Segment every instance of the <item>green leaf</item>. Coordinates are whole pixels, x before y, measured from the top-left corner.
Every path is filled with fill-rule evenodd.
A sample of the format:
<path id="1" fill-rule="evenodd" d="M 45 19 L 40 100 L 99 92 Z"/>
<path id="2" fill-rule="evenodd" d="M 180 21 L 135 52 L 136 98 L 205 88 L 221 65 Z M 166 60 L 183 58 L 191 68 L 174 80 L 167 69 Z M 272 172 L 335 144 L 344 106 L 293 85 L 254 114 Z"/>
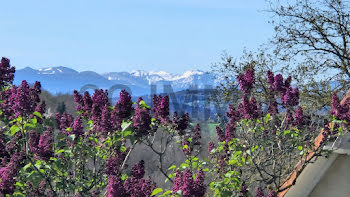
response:
<path id="1" fill-rule="evenodd" d="M 132 131 L 128 130 L 124 130 L 126 131 L 123 131 L 123 136 L 126 137 L 130 135 L 132 135 Z"/>
<path id="2" fill-rule="evenodd" d="M 127 130 L 132 123 L 133 122 L 123 122 L 121 126 L 122 130 L 123 131 Z"/>
<path id="3" fill-rule="evenodd" d="M 35 128 L 35 125 L 30 123 L 25 123 L 24 126 L 26 128 L 31 128 L 31 129 Z"/>
<path id="4" fill-rule="evenodd" d="M 164 191 L 163 190 L 162 188 L 157 188 L 155 189 L 154 189 L 151 195 L 151 196 L 155 196 L 157 194 Z"/>
<path id="5" fill-rule="evenodd" d="M 120 149 L 121 152 L 125 152 L 127 150 L 125 146 L 121 146 Z"/>
<path id="6" fill-rule="evenodd" d="M 42 118 L 42 117 L 41 113 L 40 113 L 36 111 L 32 114 L 40 118 Z"/>
<path id="7" fill-rule="evenodd" d="M 12 136 L 17 133 L 20 129 L 18 126 L 14 125 L 12 125 L 10 129 L 10 136 Z"/>
<path id="8" fill-rule="evenodd" d="M 298 146 L 297 149 L 299 150 L 303 150 L 303 146 Z"/>
<path id="9" fill-rule="evenodd" d="M 65 151 L 64 149 L 59 149 L 61 150 L 56 150 L 55 153 L 57 154 L 61 153 Z"/>
<path id="10" fill-rule="evenodd" d="M 186 169 L 184 168 L 189 168 L 189 164 L 183 163 L 180 165 L 180 168 Z"/>
<path id="11" fill-rule="evenodd" d="M 170 170 L 176 168 L 176 165 L 172 165 L 172 166 L 167 169 Z"/>
<path id="12" fill-rule="evenodd" d="M 286 132 L 285 130 L 283 134 L 286 135 L 290 133 L 291 131 L 290 130 L 286 130 Z"/>
<path id="13" fill-rule="evenodd" d="M 169 190 L 165 192 L 164 191 L 163 195 L 167 195 L 172 193 L 172 191 L 169 191 Z"/>
<path id="14" fill-rule="evenodd" d="M 268 113 L 265 118 L 264 120 L 266 124 L 267 123 L 268 123 L 271 117 L 272 116 Z"/>

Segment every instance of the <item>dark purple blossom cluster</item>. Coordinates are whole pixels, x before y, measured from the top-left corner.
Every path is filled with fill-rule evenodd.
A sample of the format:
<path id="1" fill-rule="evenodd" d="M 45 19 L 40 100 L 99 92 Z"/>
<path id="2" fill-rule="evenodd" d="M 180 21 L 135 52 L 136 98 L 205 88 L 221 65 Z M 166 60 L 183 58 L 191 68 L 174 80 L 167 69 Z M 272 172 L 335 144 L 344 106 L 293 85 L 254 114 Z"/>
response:
<path id="1" fill-rule="evenodd" d="M 20 170 L 22 166 L 23 168 L 23 161 L 25 157 L 25 155 L 24 151 L 20 151 L 15 153 L 11 155 L 10 161 L 6 164 L 6 159 L 4 160 L 3 158 L 2 162 L 2 166 L 0 169 L 0 194 L 4 195 L 4 196 L 8 194 L 12 195 L 15 189 L 16 177 L 18 174 L 19 168 Z"/>
<path id="2" fill-rule="evenodd" d="M 72 115 L 68 114 L 69 113 L 64 113 L 62 114 L 56 113 L 55 118 L 57 126 L 57 128 L 63 132 L 64 133 L 65 133 L 67 128 L 71 127 L 72 124 L 74 120 Z"/>
<path id="3" fill-rule="evenodd" d="M 185 134 L 185 130 L 187 129 L 189 122 L 189 115 L 190 114 L 186 113 L 180 117 L 178 116 L 177 112 L 174 112 L 173 117 L 173 122 L 172 120 L 173 126 L 173 127 L 176 131 L 177 130 L 179 135 L 182 136 Z"/>
<path id="4" fill-rule="evenodd" d="M 101 89 L 99 90 L 95 90 L 94 94 L 90 98 L 90 94 L 87 92 L 84 93 L 84 96 L 80 95 L 77 91 L 74 91 L 74 101 L 78 104 L 77 109 L 79 111 L 83 114 L 83 116 L 93 121 L 94 130 L 106 134 L 114 130 L 120 130 L 121 128 L 122 121 L 126 119 L 131 117 L 133 110 L 131 98 L 130 94 L 123 89 L 120 93 L 119 99 L 113 108 L 108 101 L 108 92 Z"/>
<path id="5" fill-rule="evenodd" d="M 163 124 L 168 123 L 169 121 L 169 97 L 167 96 L 162 97 L 161 95 L 157 96 L 158 95 L 154 95 L 153 100 L 153 106 L 152 110 L 154 114 L 153 116 Z"/>
<path id="6" fill-rule="evenodd" d="M 264 197 L 265 195 L 263 189 L 260 187 L 258 187 L 256 193 L 256 197 Z"/>
<path id="7" fill-rule="evenodd" d="M 105 167 L 105 173 L 108 175 L 119 175 L 120 169 L 126 157 L 128 151 L 129 151 L 128 149 L 125 151 L 124 152 L 120 151 L 120 148 L 117 148 L 115 153 L 112 156 L 107 159 Z"/>
<path id="8" fill-rule="evenodd" d="M 135 114 L 132 121 L 133 121 L 134 135 L 138 137 L 142 137 L 143 136 L 148 135 L 151 129 L 151 119 L 152 119 L 148 108 L 143 108 L 142 106 L 138 105 L 137 106 L 135 110 Z"/>
<path id="9" fill-rule="evenodd" d="M 257 119 L 261 114 L 260 106 L 258 106 L 258 104 L 255 98 L 253 97 L 252 96 L 249 100 L 248 97 L 246 94 L 244 94 L 242 100 L 242 104 L 241 102 L 238 106 L 238 110 L 240 113 L 242 118 L 247 119 Z M 235 118 L 232 116 L 231 115 L 231 119 L 235 119 L 233 121 L 237 120 L 237 118 Z M 238 117 L 240 117 L 239 115 Z M 237 112 L 236 113 L 237 115 Z"/>
<path id="10" fill-rule="evenodd" d="M 299 103 L 299 92 L 298 88 L 292 88 L 291 85 L 291 79 L 290 75 L 285 81 L 280 73 L 275 76 L 271 71 L 267 71 L 267 80 L 270 86 L 270 90 L 278 92 L 280 95 L 281 102 L 286 106 L 297 106 Z"/>
<path id="11" fill-rule="evenodd" d="M 127 92 L 124 90 L 123 89 L 120 93 L 119 99 L 115 105 L 113 110 L 112 113 L 111 118 L 114 129 L 119 129 L 121 128 L 121 124 L 123 120 L 129 118 L 134 110 L 132 106 L 131 95 Z"/>
<path id="12" fill-rule="evenodd" d="M 1 72 L 0 81 L 0 86 L 2 89 L 5 85 L 9 84 L 12 84 L 14 78 L 15 68 L 10 66 L 10 60 L 4 57 L 2 57 L 0 65 L 0 74 Z"/>
<path id="13" fill-rule="evenodd" d="M 35 82 L 34 86 L 31 89 L 26 81 L 24 79 L 19 87 L 13 85 L 13 86 L 6 90 L 0 93 L 0 99 L 3 101 L 0 105 L 0 107 L 3 113 L 2 116 L 7 118 L 11 120 L 20 116 L 30 116 L 35 111 L 43 113 L 45 109 L 43 104 L 39 104 L 40 100 L 39 96 L 41 92 L 41 86 L 39 82 Z"/>
<path id="14" fill-rule="evenodd" d="M 192 139 L 193 145 L 200 145 L 200 141 L 199 141 L 201 138 L 201 133 L 200 135 L 201 128 L 200 130 L 200 125 L 197 123 L 193 131 L 193 134 Z"/>
<path id="15" fill-rule="evenodd" d="M 225 132 L 223 132 L 221 128 L 218 126 L 216 126 L 216 132 L 218 137 L 218 141 L 221 142 L 225 141 L 226 140 L 225 136 Z"/>
<path id="16" fill-rule="evenodd" d="M 68 135 L 72 135 L 73 134 L 77 137 L 82 135 L 84 134 L 83 117 L 80 115 L 76 116 L 73 120 L 73 116 L 69 114 L 65 113 L 61 114 L 57 113 L 55 117 L 57 125 L 57 128 L 61 130 L 62 134 Z"/>
<path id="17" fill-rule="evenodd" d="M 145 172 L 144 167 L 144 161 L 142 160 L 134 166 L 131 170 L 131 176 L 136 177 L 134 178 L 140 179 L 144 176 Z"/>
<path id="18" fill-rule="evenodd" d="M 155 183 L 149 179 L 147 179 L 143 178 L 145 173 L 144 168 L 144 163 L 145 162 L 141 161 L 132 168 L 130 177 L 128 178 L 123 182 L 123 180 L 116 175 L 115 174 L 109 175 L 108 181 L 107 192 L 107 197 L 146 197 L 150 196 L 152 192 L 156 187 Z"/>
<path id="19" fill-rule="evenodd" d="M 199 170 L 196 174 L 196 177 L 194 181 L 193 179 L 192 172 L 188 169 L 187 169 L 183 172 L 182 172 L 178 170 L 177 171 L 175 175 L 173 189 L 172 188 L 173 193 L 175 193 L 180 190 L 182 191 L 182 196 L 185 197 L 202 197 L 204 196 L 206 191 L 206 187 L 204 183 L 205 176 L 203 171 Z"/>
<path id="20" fill-rule="evenodd" d="M 51 158 L 49 157 L 53 157 L 53 132 L 51 128 L 49 128 L 41 135 L 39 135 L 39 133 L 35 131 L 31 131 L 29 135 L 29 147 L 32 153 L 33 153 L 36 155 L 36 159 L 48 161 Z"/>
<path id="21" fill-rule="evenodd" d="M 337 95 L 335 94 L 333 94 L 332 97 L 331 114 L 335 116 L 334 117 L 340 120 L 344 120 L 348 122 L 350 122 L 350 107 L 349 103 L 347 99 L 345 100 L 346 102 L 341 103 Z"/>
<path id="22" fill-rule="evenodd" d="M 302 108 L 299 105 L 296 110 L 295 115 L 294 125 L 298 127 L 298 128 L 302 128 L 305 124 L 306 123 Z"/>
<path id="23" fill-rule="evenodd" d="M 237 76 L 238 82 L 242 91 L 246 93 L 253 88 L 253 86 L 255 83 L 255 78 L 254 69 L 251 68 L 246 70 L 245 74 L 240 74 Z"/>

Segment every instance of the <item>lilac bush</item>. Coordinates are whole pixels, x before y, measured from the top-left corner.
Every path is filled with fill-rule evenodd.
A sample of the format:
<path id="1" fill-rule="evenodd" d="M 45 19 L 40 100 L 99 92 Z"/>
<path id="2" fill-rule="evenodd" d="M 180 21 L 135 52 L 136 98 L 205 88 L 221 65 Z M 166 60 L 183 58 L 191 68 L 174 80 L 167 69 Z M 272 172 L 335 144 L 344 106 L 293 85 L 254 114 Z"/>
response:
<path id="1" fill-rule="evenodd" d="M 35 82 L 32 86 L 23 80 L 19 87 L 12 84 L 15 68 L 10 66 L 8 59 L 2 58 L 0 66 L 1 73 L 0 80 L 1 89 L 0 96 L 0 118 L 4 126 L 0 130 L 0 196 L 95 196 L 124 197 L 173 196 L 193 197 L 214 196 L 266 196 L 275 196 L 281 191 L 280 187 L 298 160 L 313 151 L 314 155 L 321 155 L 321 149 L 310 149 L 318 128 L 311 124 L 306 109 L 299 104 L 299 89 L 292 86 L 291 76 L 284 79 L 281 74 L 274 75 L 271 71 L 267 72 L 265 101 L 254 95 L 262 90 L 255 87 L 258 81 L 252 68 L 247 69 L 245 73 L 237 75 L 237 80 L 241 89 L 242 97 L 238 103 L 228 106 L 227 123 L 216 126 L 217 140 L 208 142 L 208 149 L 203 151 L 202 147 L 206 145 L 201 125 L 191 122 L 189 114 L 169 113 L 169 96 L 153 95 L 152 109 L 140 98 L 134 103 L 129 93 L 123 89 L 120 93 L 119 98 L 114 107 L 108 99 L 108 92 L 102 89 L 96 90 L 91 96 L 87 91 L 82 94 L 77 91 L 72 92 L 77 105 L 76 114 L 57 114 L 53 117 L 45 117 L 46 103 L 40 100 L 41 86 L 40 82 Z M 349 102 L 341 103 L 338 97 L 334 94 L 332 105 L 332 125 L 328 122 L 324 123 L 322 145 L 335 138 L 342 129 L 347 127 L 350 120 Z M 156 161 L 138 160 L 134 164 L 130 159 L 140 145 L 157 156 Z M 152 165 L 168 183 L 168 188 L 157 188 L 156 184 L 149 176 L 146 165 Z M 179 151 L 183 156 L 182 164 L 166 166 L 166 155 L 169 150 Z"/>

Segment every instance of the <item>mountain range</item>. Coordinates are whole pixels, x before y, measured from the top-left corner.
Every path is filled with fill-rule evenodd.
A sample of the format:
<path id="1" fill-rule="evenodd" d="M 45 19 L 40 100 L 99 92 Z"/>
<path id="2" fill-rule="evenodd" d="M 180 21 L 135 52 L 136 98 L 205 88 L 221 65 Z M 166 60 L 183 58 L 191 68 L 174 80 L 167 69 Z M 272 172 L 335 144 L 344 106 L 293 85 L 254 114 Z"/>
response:
<path id="1" fill-rule="evenodd" d="M 79 72 L 70 68 L 59 66 L 61 67 L 51 67 L 39 69 L 35 69 L 28 67 L 16 70 L 14 82 L 15 85 L 19 85 L 22 80 L 26 80 L 30 83 L 34 83 L 36 81 L 40 81 L 43 88 L 53 94 L 66 93 L 72 94 L 74 90 L 82 91 L 96 89 L 94 88 L 112 90 L 129 89 L 133 96 L 148 95 L 156 93 L 164 93 L 164 87 L 171 87 L 174 92 L 188 89 L 192 89 L 195 87 L 199 89 L 207 89 L 214 88 L 218 83 L 213 74 L 197 70 L 187 71 L 181 74 L 174 74 L 161 71 L 147 71 L 137 70 L 129 72 L 112 72 L 100 74 L 92 71 L 87 71 Z"/>

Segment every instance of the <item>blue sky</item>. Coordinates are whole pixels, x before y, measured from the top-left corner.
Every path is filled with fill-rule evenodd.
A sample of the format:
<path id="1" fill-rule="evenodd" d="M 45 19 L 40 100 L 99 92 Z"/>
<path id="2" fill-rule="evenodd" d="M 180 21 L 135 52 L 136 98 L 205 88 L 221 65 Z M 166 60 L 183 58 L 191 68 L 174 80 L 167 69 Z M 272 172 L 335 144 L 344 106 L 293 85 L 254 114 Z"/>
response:
<path id="1" fill-rule="evenodd" d="M 10 58 L 12 65 L 19 69 L 28 66 L 35 68 L 40 68 L 54 66 L 63 66 L 70 67 L 79 71 L 90 70 L 100 73 L 116 71 L 145 70 L 162 70 L 174 73 L 180 73 L 186 70 L 195 69 L 209 71 L 212 63 L 219 62 L 221 55 L 224 50 L 232 56 L 239 57 L 244 49 L 253 50 L 272 36 L 273 31 L 272 26 L 268 24 L 269 14 L 261 11 L 268 5 L 262 0 L 237 1 L 233 0 L 149 0 L 106 1 L 72 0 L 38 1 L 32 0 L 30 1 L 8 1 L 2 2 L 0 17 L 2 27 L 0 33 L 0 55 Z"/>

